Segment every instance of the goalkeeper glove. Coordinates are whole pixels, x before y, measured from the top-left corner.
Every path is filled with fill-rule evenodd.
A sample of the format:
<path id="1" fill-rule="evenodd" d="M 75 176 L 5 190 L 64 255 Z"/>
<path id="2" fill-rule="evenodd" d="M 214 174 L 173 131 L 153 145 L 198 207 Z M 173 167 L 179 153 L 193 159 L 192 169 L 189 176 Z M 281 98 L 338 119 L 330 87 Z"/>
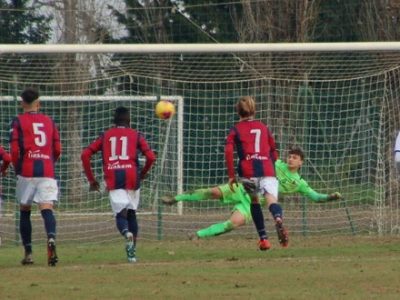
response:
<path id="1" fill-rule="evenodd" d="M 97 181 L 93 181 L 95 182 L 90 183 L 89 191 L 100 191 L 100 186 L 98 182 Z"/>
<path id="2" fill-rule="evenodd" d="M 235 192 L 235 190 L 234 186 L 237 186 L 238 183 L 236 177 L 231 177 L 233 178 L 229 178 L 229 182 L 228 183 L 231 191 L 234 192 Z"/>
<path id="3" fill-rule="evenodd" d="M 329 195 L 328 196 L 327 200 L 338 200 L 342 198 L 342 195 L 338 192 L 334 192 L 336 193 L 333 193 Z"/>

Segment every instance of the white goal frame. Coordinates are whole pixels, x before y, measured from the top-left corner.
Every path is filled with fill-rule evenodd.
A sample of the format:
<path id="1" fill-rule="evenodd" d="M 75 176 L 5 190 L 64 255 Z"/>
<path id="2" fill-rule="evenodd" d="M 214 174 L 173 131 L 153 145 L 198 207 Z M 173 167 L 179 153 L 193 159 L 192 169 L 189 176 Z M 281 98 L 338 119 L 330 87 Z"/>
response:
<path id="1" fill-rule="evenodd" d="M 400 42 L 337 42 L 335 43 L 239 43 L 228 43 L 208 44 L 206 43 L 192 44 L 93 44 L 6 44 L 0 45 L 0 53 L 102 53 L 208 53 L 251 52 L 310 52 L 314 51 L 323 52 L 356 51 L 400 51 Z"/>
<path id="2" fill-rule="evenodd" d="M 194 44 L 45 44 L 41 45 L 37 44 L 24 45 L 18 44 L 6 44 L 0 45 L 0 54 L 10 53 L 43 54 L 67 53 L 74 54 L 122 53 L 131 54 L 147 54 L 160 53 L 173 54 L 198 53 L 202 54 L 213 53 L 227 54 L 234 53 L 280 52 L 285 53 L 330 52 L 366 52 L 370 51 L 391 52 L 400 53 L 400 42 L 340 42 L 338 43 L 247 43 L 236 44 L 232 43 Z M 177 171 L 178 187 L 177 193 L 183 192 L 183 101 L 181 96 L 181 101 L 178 101 L 177 117 L 178 127 L 178 147 L 179 167 Z M 376 210 L 378 233 L 383 232 L 383 226 L 380 222 L 384 217 L 384 203 L 381 197 L 377 197 L 376 204 Z M 58 98 L 60 101 L 72 99 L 77 99 L 81 97 L 86 100 L 100 100 L 103 96 L 63 96 Z M 104 96 L 110 99 L 114 98 L 119 99 L 124 96 Z M 178 208 L 178 214 L 182 214 L 182 202 Z M 378 149 L 379 156 L 382 156 L 382 149 Z M 154 100 L 157 96 L 147 96 Z M 41 97 L 42 100 L 46 101 L 46 97 Z M 0 95 L 0 101 L 5 98 Z M 53 99 L 56 97 L 48 97 Z M 379 168 L 383 168 L 380 164 Z"/>

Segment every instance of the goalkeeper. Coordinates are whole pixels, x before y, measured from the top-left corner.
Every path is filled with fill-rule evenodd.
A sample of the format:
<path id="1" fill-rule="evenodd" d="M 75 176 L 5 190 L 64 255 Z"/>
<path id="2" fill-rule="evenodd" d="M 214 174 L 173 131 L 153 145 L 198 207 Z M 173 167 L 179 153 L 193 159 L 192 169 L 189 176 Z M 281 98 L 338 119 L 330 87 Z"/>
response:
<path id="1" fill-rule="evenodd" d="M 233 206 L 231 215 L 229 219 L 221 223 L 217 223 L 196 232 L 196 238 L 206 238 L 223 234 L 231 231 L 251 221 L 251 216 L 250 207 L 251 201 L 249 196 L 246 192 L 242 183 L 235 185 L 233 192 L 230 188 L 229 184 L 226 184 L 214 187 L 195 190 L 193 193 L 187 193 L 179 194 L 173 197 L 166 196 L 161 199 L 164 204 L 171 205 L 181 201 L 191 202 L 211 199 L 215 199 L 226 205 L 231 205 Z M 340 199 L 341 195 L 337 192 L 330 194 L 325 194 L 319 193 L 312 189 L 304 179 L 303 180 L 298 172 L 304 161 L 304 152 L 299 148 L 290 148 L 286 163 L 278 159 L 275 164 L 276 173 L 279 183 L 279 194 L 284 196 L 299 193 L 314 202 L 320 202 Z"/>

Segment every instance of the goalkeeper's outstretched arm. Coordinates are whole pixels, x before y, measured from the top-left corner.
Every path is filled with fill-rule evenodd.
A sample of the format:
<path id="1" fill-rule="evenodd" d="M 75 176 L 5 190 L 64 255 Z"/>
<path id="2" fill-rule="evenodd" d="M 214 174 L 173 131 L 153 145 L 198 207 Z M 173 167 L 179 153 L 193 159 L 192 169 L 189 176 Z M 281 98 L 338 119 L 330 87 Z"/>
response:
<path id="1" fill-rule="evenodd" d="M 342 198 L 341 194 L 338 192 L 327 194 L 319 193 L 312 189 L 311 187 L 307 186 L 307 188 L 302 192 L 300 192 L 301 194 L 305 196 L 309 199 L 314 202 L 320 202 L 327 201 L 338 200 Z"/>

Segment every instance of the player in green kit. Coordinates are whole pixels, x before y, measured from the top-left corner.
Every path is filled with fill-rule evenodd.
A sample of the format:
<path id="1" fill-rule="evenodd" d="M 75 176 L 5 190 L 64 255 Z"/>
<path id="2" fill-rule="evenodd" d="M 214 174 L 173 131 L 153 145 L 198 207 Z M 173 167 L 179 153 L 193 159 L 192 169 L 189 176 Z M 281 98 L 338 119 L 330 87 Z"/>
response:
<path id="1" fill-rule="evenodd" d="M 312 201 L 317 202 L 333 200 L 337 200 L 341 198 L 341 194 L 337 192 L 332 194 L 322 194 L 317 192 L 310 187 L 306 181 L 302 178 L 298 172 L 304 161 L 304 154 L 301 149 L 296 147 L 290 149 L 288 155 L 286 163 L 279 159 L 275 163 L 275 167 L 276 175 L 278 179 L 279 183 L 279 195 L 282 196 L 298 193 L 306 197 Z"/>
<path id="2" fill-rule="evenodd" d="M 179 194 L 173 197 L 166 196 L 161 199 L 164 204 L 171 205 L 181 201 L 187 202 L 214 199 L 218 200 L 223 204 L 233 206 L 230 218 L 224 222 L 214 224 L 206 228 L 197 231 L 195 237 L 200 238 L 204 238 L 221 235 L 248 223 L 251 219 L 250 205 L 251 201 L 249 196 L 245 190 L 242 183 L 234 184 L 234 191 L 231 190 L 229 184 L 220 185 L 215 187 L 196 190 L 192 193 L 187 193 Z M 340 193 L 326 194 L 319 193 L 313 190 L 298 172 L 304 161 L 304 152 L 299 148 L 290 148 L 286 163 L 279 159 L 275 163 L 276 175 L 279 182 L 279 195 L 284 196 L 299 193 L 314 202 L 318 202 L 341 199 Z"/>

